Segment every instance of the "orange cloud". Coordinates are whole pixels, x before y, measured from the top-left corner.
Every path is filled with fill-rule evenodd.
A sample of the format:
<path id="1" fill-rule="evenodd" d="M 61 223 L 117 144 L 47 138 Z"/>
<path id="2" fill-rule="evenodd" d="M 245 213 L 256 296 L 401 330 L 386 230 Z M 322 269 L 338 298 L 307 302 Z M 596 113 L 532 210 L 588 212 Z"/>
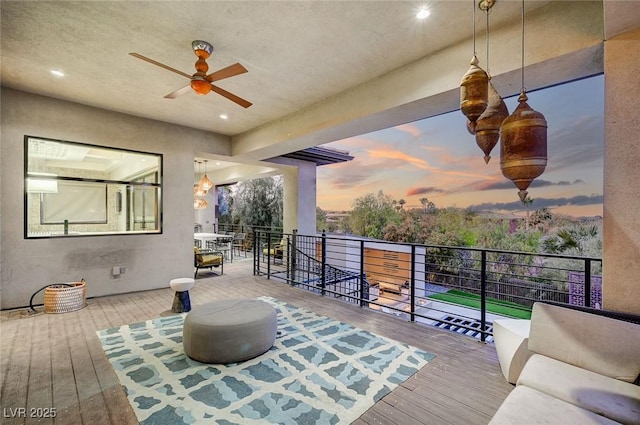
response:
<path id="1" fill-rule="evenodd" d="M 417 167 L 422 169 L 432 171 L 436 169 L 429 165 L 427 161 L 396 150 L 371 150 L 367 153 L 373 158 L 391 159 L 405 161 Z"/>
<path id="2" fill-rule="evenodd" d="M 407 133 L 415 137 L 417 137 L 421 135 L 421 131 L 420 130 L 416 125 L 408 123 L 409 124 L 405 124 L 399 125 L 394 127 L 394 129 Z"/>
<path id="3" fill-rule="evenodd" d="M 415 188 L 411 188 L 406 192 L 406 196 L 413 196 L 418 195 L 425 194 L 444 193 L 445 191 L 441 189 L 433 187 L 417 187 Z"/>

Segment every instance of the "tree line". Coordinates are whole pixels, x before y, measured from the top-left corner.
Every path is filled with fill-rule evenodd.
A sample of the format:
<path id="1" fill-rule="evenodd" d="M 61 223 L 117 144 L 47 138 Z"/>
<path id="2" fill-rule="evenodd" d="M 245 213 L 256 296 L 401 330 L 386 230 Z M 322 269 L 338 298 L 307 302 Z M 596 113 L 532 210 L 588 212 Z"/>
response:
<path id="1" fill-rule="evenodd" d="M 579 256 L 602 257 L 602 243 L 601 220 L 579 220 L 552 212 L 546 208 L 529 211 L 535 204 L 534 200 L 529 198 L 522 203 L 527 212 L 524 218 L 505 218 L 456 207 L 439 208 L 428 198 L 420 198 L 421 208 L 406 209 L 404 199 L 396 200 L 380 191 L 376 193 L 370 193 L 353 200 L 351 210 L 347 216 L 336 222 L 328 220 L 326 211 L 317 208 L 317 229 L 396 242 L 412 243 L 458 247 L 472 247 L 538 253 L 549 253 Z"/>

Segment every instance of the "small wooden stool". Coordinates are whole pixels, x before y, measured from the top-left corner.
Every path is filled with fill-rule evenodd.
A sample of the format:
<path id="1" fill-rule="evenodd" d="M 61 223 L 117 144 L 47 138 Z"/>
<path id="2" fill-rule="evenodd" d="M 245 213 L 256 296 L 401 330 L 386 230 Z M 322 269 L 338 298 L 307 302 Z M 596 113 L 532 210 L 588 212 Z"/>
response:
<path id="1" fill-rule="evenodd" d="M 175 292 L 174 298 L 171 311 L 176 313 L 189 312 L 191 308 L 189 292 L 188 292 L 194 285 L 194 278 L 175 278 L 170 281 L 170 286 Z"/>

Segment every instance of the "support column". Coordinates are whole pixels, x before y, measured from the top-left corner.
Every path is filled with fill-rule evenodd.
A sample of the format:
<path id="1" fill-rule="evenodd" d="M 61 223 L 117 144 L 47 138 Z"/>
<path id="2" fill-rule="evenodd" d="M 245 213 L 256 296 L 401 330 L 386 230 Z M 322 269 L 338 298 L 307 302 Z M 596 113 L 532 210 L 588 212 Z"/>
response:
<path id="1" fill-rule="evenodd" d="M 316 164 L 311 162 L 303 161 L 296 161 L 295 167 L 287 167 L 284 171 L 283 227 L 285 233 L 290 233 L 296 228 L 301 235 L 315 235 L 316 231 Z"/>
<path id="2" fill-rule="evenodd" d="M 640 86 L 639 82 L 640 66 L 637 54 L 640 50 L 640 29 L 611 38 L 605 42 L 604 66 L 605 70 L 605 147 L 604 164 L 603 295 L 603 308 L 640 314 L 640 229 L 640 153 L 639 144 L 640 124 Z"/>

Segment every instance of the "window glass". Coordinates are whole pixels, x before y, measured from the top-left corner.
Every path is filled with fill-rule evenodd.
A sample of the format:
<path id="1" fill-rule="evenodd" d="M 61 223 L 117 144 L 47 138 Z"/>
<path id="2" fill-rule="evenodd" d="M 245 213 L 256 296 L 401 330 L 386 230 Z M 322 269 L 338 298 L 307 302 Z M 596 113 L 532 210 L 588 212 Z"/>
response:
<path id="1" fill-rule="evenodd" d="M 25 238 L 33 238 L 138 233 L 161 233 L 161 197 L 162 155 L 29 136 L 25 136 Z"/>

